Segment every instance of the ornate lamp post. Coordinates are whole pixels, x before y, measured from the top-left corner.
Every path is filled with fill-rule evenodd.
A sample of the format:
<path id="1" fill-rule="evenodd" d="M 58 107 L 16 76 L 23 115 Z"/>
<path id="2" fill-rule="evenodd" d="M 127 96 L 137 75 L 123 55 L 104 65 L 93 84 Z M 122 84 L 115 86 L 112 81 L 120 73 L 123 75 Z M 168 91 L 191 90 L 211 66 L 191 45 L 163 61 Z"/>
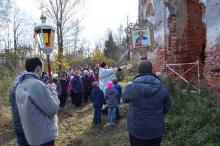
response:
<path id="1" fill-rule="evenodd" d="M 42 22 L 42 23 L 34 28 L 34 36 L 35 40 L 37 43 L 38 48 L 47 56 L 48 72 L 48 78 L 50 84 L 52 81 L 51 69 L 50 60 L 50 54 L 51 54 L 53 50 L 54 38 L 55 29 L 51 26 L 46 24 L 46 16 L 42 13 L 40 18 Z"/>

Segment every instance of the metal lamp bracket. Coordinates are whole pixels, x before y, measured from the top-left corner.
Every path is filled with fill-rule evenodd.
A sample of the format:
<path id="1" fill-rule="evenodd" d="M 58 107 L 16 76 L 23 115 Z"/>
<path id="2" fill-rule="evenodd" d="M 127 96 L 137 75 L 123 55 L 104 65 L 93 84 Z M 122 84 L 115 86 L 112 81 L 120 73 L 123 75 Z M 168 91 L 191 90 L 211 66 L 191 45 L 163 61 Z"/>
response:
<path id="1" fill-rule="evenodd" d="M 53 49 L 51 48 L 43 48 L 41 49 L 43 53 L 44 53 L 48 56 L 52 53 Z"/>

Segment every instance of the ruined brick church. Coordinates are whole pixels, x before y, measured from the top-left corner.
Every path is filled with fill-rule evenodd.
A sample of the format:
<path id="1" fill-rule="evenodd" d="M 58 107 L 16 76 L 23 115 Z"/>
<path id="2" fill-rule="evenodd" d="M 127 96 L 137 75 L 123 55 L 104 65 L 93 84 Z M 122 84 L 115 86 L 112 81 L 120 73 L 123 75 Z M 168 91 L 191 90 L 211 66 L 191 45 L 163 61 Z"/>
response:
<path id="1" fill-rule="evenodd" d="M 154 68 L 155 72 L 163 72 L 166 68 L 166 63 L 176 64 L 197 62 L 195 61 L 199 60 L 199 72 L 200 76 L 217 95 L 220 95 L 220 14 L 219 16 L 220 8 L 220 0 L 139 0 L 139 21 L 146 23 L 149 21 L 154 25 L 154 40 L 158 43 L 158 47 L 155 49 L 147 52 L 147 56 L 153 63 Z M 185 77 L 189 79 L 196 76 L 197 68 L 194 68 L 185 74 Z M 188 68 L 184 66 L 180 66 L 176 69 L 181 72 L 185 72 Z"/>

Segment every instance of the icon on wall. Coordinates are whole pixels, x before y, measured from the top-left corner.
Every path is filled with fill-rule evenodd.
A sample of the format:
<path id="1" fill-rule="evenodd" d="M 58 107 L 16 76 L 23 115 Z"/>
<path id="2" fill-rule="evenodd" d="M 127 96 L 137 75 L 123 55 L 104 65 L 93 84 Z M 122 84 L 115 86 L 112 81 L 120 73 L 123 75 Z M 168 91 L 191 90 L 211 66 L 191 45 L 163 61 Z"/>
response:
<path id="1" fill-rule="evenodd" d="M 132 32 L 131 36 L 132 34 L 132 47 L 135 48 L 149 48 L 153 46 L 152 43 L 153 45 L 153 33 L 152 29 L 149 28 L 151 27 L 147 27 L 145 28 L 136 28 L 132 29 L 131 34 Z"/>

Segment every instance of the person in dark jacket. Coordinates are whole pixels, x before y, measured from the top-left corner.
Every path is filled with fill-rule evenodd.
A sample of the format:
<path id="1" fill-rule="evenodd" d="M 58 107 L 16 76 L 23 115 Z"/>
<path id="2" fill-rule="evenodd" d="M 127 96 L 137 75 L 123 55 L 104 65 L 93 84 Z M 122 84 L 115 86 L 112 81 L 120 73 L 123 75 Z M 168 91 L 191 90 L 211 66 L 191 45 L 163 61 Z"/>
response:
<path id="1" fill-rule="evenodd" d="M 25 76 L 28 75 L 33 75 L 33 76 L 36 74 L 29 72 L 25 72 L 27 71 L 23 72 L 18 76 L 17 76 L 15 80 L 12 88 L 11 89 L 10 95 L 9 100 L 10 98 L 10 103 L 12 111 L 12 115 L 13 123 L 14 126 L 17 139 L 17 142 L 19 146 L 29 146 L 29 145 L 25 136 L 24 133 L 21 123 L 19 114 L 18 109 L 16 102 L 15 92 L 17 87 L 21 80 L 24 80 Z"/>
<path id="2" fill-rule="evenodd" d="M 110 124 L 115 125 L 116 121 L 116 110 L 119 104 L 118 103 L 118 98 L 117 100 L 118 94 L 118 93 L 116 89 L 115 89 L 113 84 L 112 81 L 108 81 L 106 84 L 107 88 L 105 91 L 105 99 L 107 104 L 108 110 L 107 123 L 108 121 L 107 126 L 108 126 L 112 125 Z"/>
<path id="3" fill-rule="evenodd" d="M 52 80 L 54 84 L 55 82 L 56 85 L 56 89 L 59 97 L 61 94 L 62 90 L 60 82 L 58 76 L 58 74 L 53 74 Z"/>
<path id="4" fill-rule="evenodd" d="M 118 92 L 118 96 L 117 100 L 118 98 L 118 103 L 120 103 L 121 99 L 122 92 L 122 88 L 120 84 L 119 84 L 117 79 L 115 79 L 111 82 L 113 82 L 114 87 Z"/>
<path id="5" fill-rule="evenodd" d="M 101 123 L 101 115 L 102 107 L 104 103 L 104 94 L 102 90 L 100 90 L 98 82 L 93 82 L 93 88 L 91 94 L 91 99 L 93 104 L 94 110 L 94 116 L 93 121 L 94 125 L 98 125 L 96 124 L 100 125 Z"/>
<path id="6" fill-rule="evenodd" d="M 59 96 L 60 104 L 60 108 L 66 108 L 66 102 L 68 90 L 68 83 L 69 85 L 67 78 L 67 74 L 65 72 L 61 72 L 59 75 L 59 80 L 61 87 L 61 94 Z"/>
<path id="7" fill-rule="evenodd" d="M 98 81 L 99 79 L 99 69 L 100 65 L 98 64 L 96 64 L 96 65 L 93 71 L 94 71 L 95 80 Z"/>
<path id="8" fill-rule="evenodd" d="M 152 72 L 152 63 L 148 60 L 142 60 L 139 64 L 138 69 L 139 75 L 135 77 L 133 81 L 129 82 L 126 86 L 124 91 L 122 95 L 123 102 L 129 102 L 128 117 L 127 116 L 128 125 L 127 123 L 128 129 L 130 142 L 131 146 L 160 146 L 161 144 L 162 136 L 164 132 L 164 114 L 171 109 L 172 101 L 166 88 L 158 77 L 155 76 Z"/>
<path id="9" fill-rule="evenodd" d="M 113 81 L 114 87 L 118 92 L 118 98 L 117 96 L 118 102 L 120 106 L 122 92 L 122 88 L 120 84 L 119 84 L 117 79 L 114 79 Z M 116 120 L 119 120 L 120 116 L 119 106 L 116 108 Z"/>
<path id="10" fill-rule="evenodd" d="M 96 81 L 94 73 L 92 70 L 89 70 L 89 86 L 88 84 L 89 91 L 90 100 L 91 102 L 91 97 L 92 87 L 93 89 L 92 83 Z"/>
<path id="11" fill-rule="evenodd" d="M 46 71 L 44 71 L 43 73 L 42 71 L 41 79 L 46 85 L 48 82 L 48 76 Z"/>
<path id="12" fill-rule="evenodd" d="M 85 88 L 84 93 L 84 103 L 87 103 L 90 95 L 89 92 L 90 94 L 90 86 L 89 88 L 90 83 L 89 76 L 89 72 L 86 70 L 84 70 L 83 73 L 83 77 L 82 78 L 84 86 L 84 90 Z"/>
<path id="13" fill-rule="evenodd" d="M 76 107 L 80 107 L 82 104 L 82 100 L 84 89 L 83 81 L 80 75 L 80 73 L 78 69 L 77 72 L 76 70 L 73 78 L 72 78 L 70 82 L 71 86 L 70 92 L 71 92 L 72 105 L 73 104 L 75 104 Z"/>

